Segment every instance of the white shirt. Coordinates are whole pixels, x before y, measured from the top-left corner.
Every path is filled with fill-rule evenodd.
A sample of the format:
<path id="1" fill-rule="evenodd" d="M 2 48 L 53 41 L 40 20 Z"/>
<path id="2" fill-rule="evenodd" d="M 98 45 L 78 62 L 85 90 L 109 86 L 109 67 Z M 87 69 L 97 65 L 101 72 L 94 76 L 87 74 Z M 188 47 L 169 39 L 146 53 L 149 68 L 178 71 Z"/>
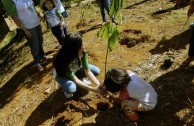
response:
<path id="1" fill-rule="evenodd" d="M 17 16 L 23 24 L 26 29 L 30 29 L 35 27 L 39 25 L 40 23 L 39 18 L 34 7 L 34 4 L 32 0 L 13 0 L 14 4 L 15 3 L 18 16 Z"/>
<path id="2" fill-rule="evenodd" d="M 56 7 L 62 14 L 65 10 L 64 7 L 61 2 L 60 0 L 54 0 L 56 5 Z"/>
<path id="3" fill-rule="evenodd" d="M 136 99 L 142 103 L 149 106 L 154 107 L 157 103 L 157 94 L 152 86 L 136 74 L 134 72 L 130 72 L 129 75 L 131 77 L 131 81 L 129 83 L 127 87 L 128 93 L 130 98 Z"/>
<path id="4" fill-rule="evenodd" d="M 44 13 L 50 26 L 52 27 L 56 26 L 60 24 L 60 19 L 56 14 L 56 10 L 58 9 L 54 8 L 50 11 L 45 11 Z"/>

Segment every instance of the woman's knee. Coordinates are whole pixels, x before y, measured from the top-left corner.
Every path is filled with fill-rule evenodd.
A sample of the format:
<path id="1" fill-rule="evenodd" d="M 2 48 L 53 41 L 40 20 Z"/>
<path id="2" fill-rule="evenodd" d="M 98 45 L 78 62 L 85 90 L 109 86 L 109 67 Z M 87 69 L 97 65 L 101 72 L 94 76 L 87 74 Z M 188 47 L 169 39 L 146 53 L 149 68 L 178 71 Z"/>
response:
<path id="1" fill-rule="evenodd" d="M 89 65 L 89 67 L 92 73 L 96 76 L 100 74 L 100 70 L 97 66 L 93 65 Z"/>
<path id="2" fill-rule="evenodd" d="M 71 94 L 75 93 L 77 89 L 76 84 L 72 81 L 69 82 L 68 81 L 65 87 L 64 91 Z"/>

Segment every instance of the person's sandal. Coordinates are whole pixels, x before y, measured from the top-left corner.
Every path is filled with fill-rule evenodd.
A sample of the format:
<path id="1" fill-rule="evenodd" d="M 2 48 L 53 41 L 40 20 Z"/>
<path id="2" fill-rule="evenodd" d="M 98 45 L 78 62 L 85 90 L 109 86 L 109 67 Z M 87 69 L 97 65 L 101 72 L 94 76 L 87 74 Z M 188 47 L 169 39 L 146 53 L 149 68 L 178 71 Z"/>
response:
<path id="1" fill-rule="evenodd" d="M 49 60 L 53 59 L 53 56 L 47 56 L 49 55 L 45 56 L 44 55 L 44 60 Z"/>
<path id="2" fill-rule="evenodd" d="M 53 56 L 51 56 L 45 55 L 42 60 L 42 62 L 44 62 L 49 61 L 53 59 Z"/>

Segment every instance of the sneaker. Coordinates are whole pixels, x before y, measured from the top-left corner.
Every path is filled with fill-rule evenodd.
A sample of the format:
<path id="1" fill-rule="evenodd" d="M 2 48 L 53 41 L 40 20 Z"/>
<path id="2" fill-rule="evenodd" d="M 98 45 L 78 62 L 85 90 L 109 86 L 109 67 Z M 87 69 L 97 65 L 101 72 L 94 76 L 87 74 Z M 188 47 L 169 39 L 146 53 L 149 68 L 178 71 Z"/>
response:
<path id="1" fill-rule="evenodd" d="M 44 69 L 40 63 L 39 63 L 35 65 L 37 68 L 39 72 L 40 70 L 40 72 L 44 70 Z"/>
<path id="2" fill-rule="evenodd" d="M 83 81 L 86 85 L 90 85 L 91 83 L 91 82 L 87 80 L 84 78 L 83 77 Z"/>
<path id="3" fill-rule="evenodd" d="M 73 94 L 69 94 L 65 92 L 64 93 L 66 98 L 72 98 L 73 96 Z"/>

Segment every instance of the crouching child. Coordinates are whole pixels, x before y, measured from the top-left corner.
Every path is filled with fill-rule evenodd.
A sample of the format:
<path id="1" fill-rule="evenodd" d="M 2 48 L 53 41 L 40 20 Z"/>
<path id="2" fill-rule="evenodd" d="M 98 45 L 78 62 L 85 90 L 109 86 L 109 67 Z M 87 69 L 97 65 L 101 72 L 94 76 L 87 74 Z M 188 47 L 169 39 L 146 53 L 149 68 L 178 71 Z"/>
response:
<path id="1" fill-rule="evenodd" d="M 149 111 L 153 109 L 154 109 L 157 103 L 157 94 L 152 86 L 143 79 L 140 77 L 135 73 L 129 70 L 126 70 L 118 68 L 111 68 L 107 73 L 104 82 L 104 86 L 106 90 L 112 93 L 116 93 L 119 92 L 119 98 L 109 97 L 111 99 L 120 103 L 121 103 L 121 106 L 125 113 L 127 118 L 131 121 L 138 121 L 139 119 L 139 117 L 136 111 Z"/>

